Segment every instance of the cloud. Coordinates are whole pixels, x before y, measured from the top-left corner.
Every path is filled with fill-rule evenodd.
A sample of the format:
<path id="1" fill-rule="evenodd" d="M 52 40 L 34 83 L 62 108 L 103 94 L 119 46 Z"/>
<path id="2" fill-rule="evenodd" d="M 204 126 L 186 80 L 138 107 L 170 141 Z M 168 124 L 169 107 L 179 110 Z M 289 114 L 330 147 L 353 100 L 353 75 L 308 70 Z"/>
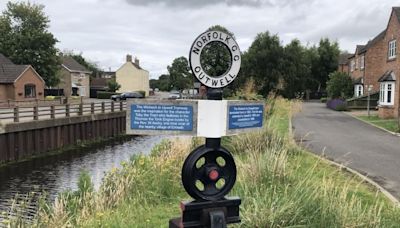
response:
<path id="1" fill-rule="evenodd" d="M 260 0 L 160 0 L 162 1 L 154 0 L 125 0 L 130 4 L 138 6 L 161 5 L 169 7 L 195 8 L 203 7 L 205 6 L 219 4 L 223 4 L 229 6 L 253 6 L 251 7 L 259 6 L 263 4 L 268 4 L 269 2 L 270 1 Z"/>
<path id="2" fill-rule="evenodd" d="M 171 64 L 174 58 L 188 55 L 191 44 L 196 37 L 210 26 L 220 24 L 234 33 L 241 50 L 246 51 L 258 33 L 268 31 L 272 34 L 278 34 L 283 44 L 289 43 L 292 39 L 297 38 L 304 44 L 317 44 L 321 37 L 326 37 L 339 42 L 341 49 L 353 52 L 356 44 L 364 44 L 371 39 L 386 27 L 392 5 L 398 4 L 397 0 L 371 0 L 367 2 L 363 0 L 326 0 L 322 1 L 310 0 L 181 0 L 69 0 L 67 5 L 65 1 L 43 0 L 31 0 L 32 2 L 45 5 L 45 12 L 50 18 L 50 30 L 60 42 L 56 46 L 61 50 L 67 49 L 82 53 L 85 58 L 97 63 L 102 68 L 116 70 L 124 63 L 126 54 L 132 54 L 140 59 L 141 66 L 148 71 L 153 78 L 167 72 L 166 67 Z M 5 10 L 5 1 L 0 1 L 0 10 Z"/>
<path id="3" fill-rule="evenodd" d="M 193 9 L 200 8 L 211 5 L 215 5 L 219 4 L 227 6 L 242 6 L 255 7 L 266 6 L 273 7 L 277 6 L 282 7 L 289 5 L 293 6 L 297 6 L 303 4 L 309 4 L 316 0 L 125 0 L 130 4 L 137 6 L 161 5 L 163 6 L 170 7 L 191 8 Z"/>

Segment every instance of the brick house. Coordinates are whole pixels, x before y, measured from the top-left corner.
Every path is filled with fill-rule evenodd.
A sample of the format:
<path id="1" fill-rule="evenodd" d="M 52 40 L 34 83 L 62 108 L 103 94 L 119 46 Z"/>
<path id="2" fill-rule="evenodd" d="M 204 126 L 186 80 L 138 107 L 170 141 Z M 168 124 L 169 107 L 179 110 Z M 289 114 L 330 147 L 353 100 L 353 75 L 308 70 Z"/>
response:
<path id="1" fill-rule="evenodd" d="M 353 56 L 353 54 L 343 53 L 339 55 L 338 64 L 339 65 L 337 71 L 340 72 L 345 73 L 349 73 L 349 66 L 348 68 L 349 62 L 349 58 Z"/>
<path id="2" fill-rule="evenodd" d="M 400 7 L 393 7 L 390 16 L 386 29 L 384 30 L 371 40 L 365 45 L 357 45 L 355 53 L 349 59 L 349 63 L 348 67 L 350 72 L 351 77 L 355 80 L 355 96 L 365 93 L 369 87 L 372 92 L 379 92 L 379 116 L 382 118 L 390 118 L 397 117 L 399 112 L 399 102 L 400 100 L 399 91 L 400 86 L 398 78 L 400 75 L 400 61 L 397 57 L 397 41 L 400 37 Z"/>
<path id="3" fill-rule="evenodd" d="M 66 97 L 75 96 L 89 97 L 90 87 L 90 75 L 92 72 L 88 70 L 71 57 L 69 56 L 62 56 L 61 58 L 62 62 L 61 69 L 59 73 L 60 77 L 60 82 L 58 86 L 60 88 L 62 88 Z"/>
<path id="4" fill-rule="evenodd" d="M 36 72 L 32 66 L 28 65 L 19 65 L 15 64 L 10 60 L 6 57 L 0 53 L 0 101 L 11 100 L 19 101 L 23 101 L 39 99 L 44 99 L 44 91 L 45 83 L 41 76 Z"/>

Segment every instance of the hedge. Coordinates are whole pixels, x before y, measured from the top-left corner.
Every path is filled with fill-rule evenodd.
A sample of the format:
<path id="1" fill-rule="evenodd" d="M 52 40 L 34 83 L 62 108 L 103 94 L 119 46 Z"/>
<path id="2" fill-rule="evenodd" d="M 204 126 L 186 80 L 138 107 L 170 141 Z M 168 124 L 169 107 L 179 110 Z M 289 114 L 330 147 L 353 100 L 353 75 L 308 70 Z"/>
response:
<path id="1" fill-rule="evenodd" d="M 97 99 L 110 99 L 112 95 L 117 95 L 121 93 L 112 92 L 102 91 L 98 91 L 97 94 Z"/>

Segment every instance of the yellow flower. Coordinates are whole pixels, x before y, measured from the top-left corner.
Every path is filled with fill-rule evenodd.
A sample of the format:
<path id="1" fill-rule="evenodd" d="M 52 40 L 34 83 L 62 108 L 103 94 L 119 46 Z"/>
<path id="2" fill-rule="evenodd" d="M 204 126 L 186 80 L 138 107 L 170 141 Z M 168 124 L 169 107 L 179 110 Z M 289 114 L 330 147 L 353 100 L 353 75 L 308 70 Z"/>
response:
<path id="1" fill-rule="evenodd" d="M 142 165 L 144 165 L 145 161 L 145 160 L 142 156 L 139 160 L 139 164 Z"/>

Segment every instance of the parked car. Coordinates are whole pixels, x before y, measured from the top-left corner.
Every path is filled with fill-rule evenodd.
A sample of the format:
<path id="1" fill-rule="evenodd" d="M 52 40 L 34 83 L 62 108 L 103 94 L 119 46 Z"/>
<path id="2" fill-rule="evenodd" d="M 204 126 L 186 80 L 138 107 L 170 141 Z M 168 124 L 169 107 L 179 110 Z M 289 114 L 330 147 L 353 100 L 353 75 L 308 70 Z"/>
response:
<path id="1" fill-rule="evenodd" d="M 173 90 L 171 91 L 170 92 L 170 93 L 168 97 L 168 99 L 178 99 L 182 98 L 181 93 L 179 91 Z"/>
<path id="2" fill-rule="evenodd" d="M 141 93 L 137 92 L 131 92 L 127 93 L 123 93 L 119 95 L 112 95 L 111 98 L 112 100 L 117 101 L 121 100 L 125 100 L 129 98 L 144 98 L 144 97 Z"/>

